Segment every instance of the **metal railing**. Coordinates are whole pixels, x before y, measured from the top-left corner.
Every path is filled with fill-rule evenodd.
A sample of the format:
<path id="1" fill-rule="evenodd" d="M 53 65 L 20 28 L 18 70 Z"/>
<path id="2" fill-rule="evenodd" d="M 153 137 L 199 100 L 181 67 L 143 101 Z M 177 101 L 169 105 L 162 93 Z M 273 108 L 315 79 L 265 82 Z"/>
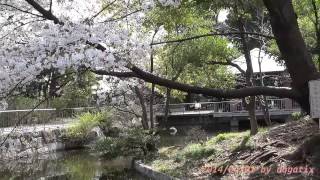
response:
<path id="1" fill-rule="evenodd" d="M 0 127 L 10 127 L 18 125 L 26 125 L 47 124 L 61 122 L 69 120 L 75 116 L 80 113 L 87 112 L 95 108 L 96 107 L 79 107 L 77 108 L 70 108 L 58 109 L 54 108 L 44 109 L 34 109 L 12 110 L 6 110 L 0 111 Z"/>
<path id="2" fill-rule="evenodd" d="M 187 113 L 199 113 L 207 111 L 218 113 L 227 112 L 242 112 L 246 111 L 246 108 L 243 101 L 237 100 L 236 101 L 232 101 L 210 102 L 188 103 L 174 104 L 170 104 L 169 107 L 169 114 L 178 113 L 186 114 Z M 267 99 L 268 105 L 269 110 L 291 110 L 300 109 L 300 106 L 295 102 L 289 99 Z M 159 104 L 161 105 L 156 105 L 156 111 L 160 113 L 164 113 L 165 109 L 165 105 L 163 104 Z M 264 102 L 262 105 L 261 101 L 257 101 L 256 104 L 256 110 L 259 111 L 263 110 L 264 104 Z"/>

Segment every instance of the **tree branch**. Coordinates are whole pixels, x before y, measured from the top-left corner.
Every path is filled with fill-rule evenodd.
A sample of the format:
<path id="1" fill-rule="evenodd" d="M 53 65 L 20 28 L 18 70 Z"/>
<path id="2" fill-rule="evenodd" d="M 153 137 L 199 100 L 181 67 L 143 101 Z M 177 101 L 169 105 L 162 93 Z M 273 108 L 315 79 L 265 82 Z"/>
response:
<path id="1" fill-rule="evenodd" d="M 127 14 L 121 16 L 117 18 L 113 18 L 105 20 L 105 21 L 100 22 L 98 23 L 103 23 L 117 21 L 125 18 L 129 16 L 138 12 L 142 11 L 142 9 L 137 9 L 139 10 L 136 10 Z"/>
<path id="2" fill-rule="evenodd" d="M 300 94 L 296 91 L 291 89 L 283 88 L 258 87 L 254 87 L 239 89 L 227 90 L 206 88 L 194 86 L 189 85 L 176 82 L 166 79 L 159 77 L 144 71 L 133 65 L 128 65 L 128 68 L 133 72 L 111 72 L 100 70 L 90 70 L 93 72 L 100 75 L 107 75 L 126 78 L 135 77 L 142 79 L 147 82 L 152 83 L 170 88 L 192 93 L 201 94 L 217 97 L 228 98 L 240 98 L 248 96 L 261 95 L 265 95 L 296 99 L 300 98 Z M 267 38 L 273 39 L 274 37 L 258 33 L 244 32 L 243 33 L 237 32 L 230 32 L 226 33 L 212 33 L 181 39 L 163 42 L 157 42 L 150 45 L 155 45 L 181 42 L 211 36 L 222 36 L 237 35 L 242 34 L 259 36 Z M 50 12 L 46 10 L 33 0 L 25 0 L 30 4 L 48 20 L 52 20 L 56 24 L 64 25 L 64 23 L 62 22 Z M 102 48 L 99 50 L 105 50 L 104 46 L 87 42 L 87 44 L 96 46 L 97 49 Z"/>
<path id="3" fill-rule="evenodd" d="M 48 11 L 43 8 L 43 7 L 33 0 L 24 0 L 39 12 L 39 13 L 43 15 L 43 17 L 49 20 L 51 20 L 56 24 L 64 25 L 64 23 L 57 18 L 57 17 L 53 15 L 51 11 Z"/>
<path id="4" fill-rule="evenodd" d="M 206 37 L 215 36 L 224 36 L 239 35 L 243 34 L 248 35 L 252 35 L 264 37 L 270 39 L 274 39 L 274 37 L 272 36 L 267 35 L 259 33 L 251 32 L 229 32 L 225 33 L 211 33 L 195 36 L 190 37 L 186 38 L 173 40 L 157 42 L 153 43 L 151 43 L 151 45 L 155 45 L 166 44 L 182 42 L 191 40 L 198 39 Z"/>
<path id="5" fill-rule="evenodd" d="M 98 16 L 105 10 L 115 3 L 117 1 L 115 0 L 105 6 L 97 13 L 90 18 L 91 21 Z"/>
<path id="6" fill-rule="evenodd" d="M 142 79 L 147 82 L 152 83 L 174 89 L 182 91 L 191 93 L 209 95 L 209 96 L 225 98 L 240 98 L 249 96 L 262 95 L 274 96 L 284 98 L 290 98 L 295 99 L 299 98 L 300 94 L 296 91 L 288 88 L 281 88 L 259 87 L 252 87 L 240 89 L 227 89 L 229 90 L 207 88 L 194 86 L 181 83 L 175 82 L 174 81 L 159 77 L 144 71 L 133 65 L 131 65 L 130 69 L 136 74 L 138 78 Z"/>
<path id="7" fill-rule="evenodd" d="M 246 71 L 242 69 L 239 65 L 230 61 L 223 62 L 211 61 L 206 64 L 215 65 L 221 65 L 232 66 L 236 68 L 241 74 L 245 74 L 246 72 Z"/>
<path id="8" fill-rule="evenodd" d="M 43 18 L 43 16 L 36 14 L 30 12 L 16 7 L 9 4 L 0 3 L 0 6 L 6 6 L 11 8 L 22 12 L 25 13 L 35 16 Z"/>
<path id="9" fill-rule="evenodd" d="M 133 72 L 119 72 L 111 71 L 99 70 L 95 70 L 91 69 L 90 71 L 98 75 L 104 75 L 113 76 L 121 78 L 128 78 L 139 77 Z"/>
<path id="10" fill-rule="evenodd" d="M 53 0 L 50 0 L 49 11 L 49 12 L 53 12 L 52 11 Z"/>

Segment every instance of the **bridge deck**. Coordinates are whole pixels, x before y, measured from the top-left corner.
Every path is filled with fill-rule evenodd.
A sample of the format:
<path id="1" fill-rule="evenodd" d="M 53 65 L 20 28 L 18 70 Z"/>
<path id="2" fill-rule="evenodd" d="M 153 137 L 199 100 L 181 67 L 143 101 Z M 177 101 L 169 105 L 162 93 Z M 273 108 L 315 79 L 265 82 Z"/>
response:
<path id="1" fill-rule="evenodd" d="M 212 110 L 196 110 L 194 111 L 190 111 L 176 112 L 172 112 L 167 115 L 172 116 L 190 116 L 207 115 L 211 115 L 214 117 L 227 117 L 248 116 L 248 112 L 246 111 L 227 112 L 216 112 Z M 299 112 L 302 110 L 298 109 L 284 109 L 280 110 L 273 109 L 269 110 L 269 112 L 270 115 L 287 115 L 291 114 L 295 112 Z M 259 111 L 256 111 L 256 115 L 263 115 L 263 113 L 260 109 Z M 164 116 L 164 113 L 160 112 L 162 113 L 156 113 L 156 116 Z"/>

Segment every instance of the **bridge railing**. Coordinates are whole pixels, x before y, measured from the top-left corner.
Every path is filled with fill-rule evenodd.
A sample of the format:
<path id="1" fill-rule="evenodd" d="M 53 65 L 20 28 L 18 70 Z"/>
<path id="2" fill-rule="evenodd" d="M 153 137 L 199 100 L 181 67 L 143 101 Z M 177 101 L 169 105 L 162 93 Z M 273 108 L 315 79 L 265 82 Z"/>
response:
<path id="1" fill-rule="evenodd" d="M 181 114 L 190 113 L 196 113 L 196 112 L 200 113 L 206 111 L 214 112 L 218 113 L 227 112 L 241 112 L 246 111 L 246 108 L 243 101 L 239 100 L 235 100 L 237 101 L 232 101 L 210 102 L 188 103 L 174 104 L 170 104 L 169 107 L 169 113 L 183 113 Z M 268 105 L 269 110 L 285 110 L 300 109 L 299 105 L 295 102 L 289 99 L 267 99 Z M 263 108 L 265 103 L 257 100 L 256 105 L 256 111 L 263 110 Z M 165 105 L 163 104 L 159 104 L 161 105 L 157 105 L 157 112 L 162 113 L 164 113 L 165 109 Z"/>
<path id="2" fill-rule="evenodd" d="M 71 108 L 57 109 L 53 108 L 45 109 L 38 109 L 10 110 L 4 110 L 0 111 L 0 127 L 9 127 L 19 125 L 26 125 L 43 124 L 47 124 L 51 123 L 60 122 L 63 120 L 67 120 L 71 118 L 80 113 L 89 111 L 96 107 L 79 107 L 77 108 Z"/>

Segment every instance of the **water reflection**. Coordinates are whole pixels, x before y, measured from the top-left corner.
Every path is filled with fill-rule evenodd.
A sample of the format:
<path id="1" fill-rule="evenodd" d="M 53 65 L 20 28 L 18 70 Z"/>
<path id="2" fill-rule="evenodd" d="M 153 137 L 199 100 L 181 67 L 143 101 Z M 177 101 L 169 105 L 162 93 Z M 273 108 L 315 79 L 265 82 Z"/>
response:
<path id="1" fill-rule="evenodd" d="M 46 180 L 92 180 L 127 179 L 145 179 L 143 177 L 131 170 L 130 171 L 131 162 L 130 158 L 121 158 L 110 161 L 103 160 L 96 155 L 92 154 L 87 151 L 69 151 L 65 152 L 50 154 L 45 156 L 39 157 L 33 159 L 21 160 L 6 162 L 1 162 L 0 167 L 0 179 L 7 180 L 33 180 L 37 179 Z"/>

